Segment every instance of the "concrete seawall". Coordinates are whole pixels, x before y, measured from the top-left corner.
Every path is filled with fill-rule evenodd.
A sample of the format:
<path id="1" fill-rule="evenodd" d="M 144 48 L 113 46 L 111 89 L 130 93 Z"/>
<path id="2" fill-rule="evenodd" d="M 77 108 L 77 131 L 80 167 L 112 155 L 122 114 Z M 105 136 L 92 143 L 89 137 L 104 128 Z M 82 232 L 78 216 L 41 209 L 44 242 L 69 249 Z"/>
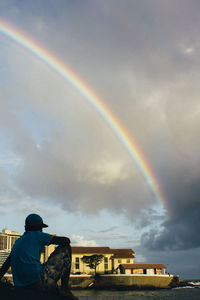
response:
<path id="1" fill-rule="evenodd" d="M 73 289 L 84 289 L 94 285 L 94 277 L 90 275 L 70 275 L 69 282 L 69 286 Z"/>
<path id="2" fill-rule="evenodd" d="M 101 289 L 105 288 L 106 289 L 112 288 L 137 289 L 145 289 L 166 288 L 170 288 L 170 287 L 174 280 L 174 276 L 172 275 L 135 275 L 137 274 L 132 275 L 128 275 L 122 274 L 124 275 L 103 275 L 99 276 L 98 275 L 95 281 L 93 277 L 86 276 L 88 277 L 80 276 L 82 277 L 76 276 L 70 277 L 70 284 L 72 288 L 84 288 L 93 287 Z"/>
<path id="3" fill-rule="evenodd" d="M 136 275 L 118 275 L 116 276 L 109 275 L 105 276 L 100 276 L 97 281 L 96 284 L 97 287 L 107 287 L 111 286 L 120 287 L 128 287 L 140 289 L 145 288 L 169 288 L 171 283 L 172 283 L 174 277 L 173 276 L 165 275 Z"/>

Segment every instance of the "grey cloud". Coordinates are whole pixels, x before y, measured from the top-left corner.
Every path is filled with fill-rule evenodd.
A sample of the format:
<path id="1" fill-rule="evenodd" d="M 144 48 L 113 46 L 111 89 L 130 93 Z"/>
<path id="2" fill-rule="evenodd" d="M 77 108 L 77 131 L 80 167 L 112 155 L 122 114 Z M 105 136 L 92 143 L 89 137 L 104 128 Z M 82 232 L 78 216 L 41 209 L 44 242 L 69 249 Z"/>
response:
<path id="1" fill-rule="evenodd" d="M 90 234 L 89 239 L 100 240 L 107 240 L 105 241 L 114 240 L 118 240 L 122 239 L 122 240 L 126 239 L 125 240 L 129 238 L 128 235 L 127 235 L 123 233 L 117 232 L 113 232 L 112 235 L 91 235 Z"/>
<path id="2" fill-rule="evenodd" d="M 85 229 L 81 231 L 84 231 L 96 233 L 106 233 L 112 231 L 113 231 L 119 227 L 117 226 L 111 226 L 111 227 L 104 229 L 96 231 L 91 229 Z"/>
<path id="3" fill-rule="evenodd" d="M 168 128 L 168 135 L 169 137 L 167 146 L 164 141 L 165 150 L 164 155 L 164 160 L 157 160 L 157 173 L 162 183 L 162 188 L 164 192 L 166 200 L 166 205 L 168 212 L 168 216 L 167 221 L 164 221 L 159 228 L 152 229 L 143 234 L 141 241 L 143 246 L 154 250 L 158 249 L 162 250 L 169 249 L 180 250 L 198 248 L 200 244 L 198 231 L 199 225 L 199 199 L 200 195 L 199 186 L 199 125 L 199 91 L 196 72 L 192 73 L 183 76 L 172 85 L 172 89 L 168 92 L 169 100 L 165 102 L 164 110 L 165 112 L 165 121 Z"/>
<path id="4" fill-rule="evenodd" d="M 69 210 L 76 211 L 78 210 L 90 213 L 96 212 L 105 208 L 105 207 L 109 210 L 124 211 L 123 202 L 126 198 L 127 204 L 131 210 L 132 199 L 135 199 L 136 195 L 132 195 L 132 184 L 130 188 L 129 182 L 133 176 L 130 173 L 129 178 L 124 179 L 112 177 L 112 173 L 110 174 L 111 178 L 108 184 L 100 179 L 100 181 L 96 180 L 87 176 L 88 169 L 88 165 L 92 162 L 87 162 L 80 167 L 79 160 L 77 160 L 75 166 L 65 155 L 65 151 L 60 152 L 56 145 L 54 149 L 55 144 L 49 143 L 41 150 L 39 150 L 35 147 L 27 149 L 23 155 L 23 162 L 24 166 L 22 171 L 14 178 L 15 182 L 28 196 L 33 197 L 47 199 L 61 203 L 64 209 Z M 54 139 L 54 142 L 67 150 L 62 137 L 57 135 Z M 141 204 L 136 203 L 132 214 L 135 214 L 141 208 Z M 106 176 L 108 176 L 108 170 L 106 170 Z M 19 145 L 24 149 L 22 144 Z M 149 192 L 147 188 L 146 193 Z M 140 194 L 138 190 L 138 197 Z"/>
<path id="5" fill-rule="evenodd" d="M 45 13 L 44 5 L 39 0 L 35 6 L 28 1 L 21 2 L 21 10 L 17 8 L 16 2 L 12 0 L 10 6 L 1 6 L 1 14 L 34 37 L 59 57 L 64 63 L 68 63 L 104 100 L 129 131 L 149 162 L 163 190 L 166 197 L 168 219 L 161 220 L 162 216 L 144 213 L 156 203 L 140 173 L 110 129 L 73 88 L 65 82 L 60 83 L 60 78 L 30 54 L 8 41 L 4 50 L 4 61 L 7 57 L 7 72 L 11 77 L 1 89 L 0 127 L 12 138 L 11 146 L 16 155 L 22 159 L 21 168 L 12 177 L 13 182 L 20 191 L 32 199 L 37 198 L 55 203 L 60 203 L 65 210 L 95 213 L 104 208 L 117 214 L 124 213 L 135 225 L 139 224 L 145 227 L 152 225 L 149 231 L 142 236 L 142 244 L 149 249 L 190 249 L 199 246 L 198 232 L 199 194 L 199 119 L 199 32 L 199 2 L 177 1 L 141 1 L 137 2 L 123 1 L 78 1 L 66 7 L 66 1 L 50 2 L 49 9 Z M 25 108 L 40 115 L 39 124 L 48 120 L 49 133 L 42 134 L 32 121 L 29 129 L 18 112 Z M 32 132 L 36 131 L 36 137 L 42 139 L 38 148 Z M 62 12 L 58 20 L 54 20 L 54 13 Z M 158 222 L 163 224 L 159 229 L 151 228 Z M 115 173 L 123 176 L 112 177 L 113 165 Z"/>
<path id="6" fill-rule="evenodd" d="M 98 233 L 106 233 L 114 230 L 119 227 L 117 226 L 113 226 L 106 229 L 98 231 L 100 232 Z"/>
<path id="7" fill-rule="evenodd" d="M 167 188 L 168 192 L 167 195 L 171 201 L 168 201 L 168 208 L 169 212 L 168 219 L 159 226 L 161 227 L 152 229 L 150 231 L 143 234 L 141 240 L 142 244 L 147 248 L 157 250 L 155 249 L 163 250 L 167 249 L 182 250 L 196 248 L 200 246 L 199 229 L 200 223 L 199 219 L 200 209 L 199 201 L 200 193 L 199 182 L 199 178 L 190 178 L 190 173 L 187 173 L 187 169 L 175 173 L 176 178 L 173 177 L 169 182 L 169 178 Z M 184 176 L 187 174 L 189 176 Z"/>

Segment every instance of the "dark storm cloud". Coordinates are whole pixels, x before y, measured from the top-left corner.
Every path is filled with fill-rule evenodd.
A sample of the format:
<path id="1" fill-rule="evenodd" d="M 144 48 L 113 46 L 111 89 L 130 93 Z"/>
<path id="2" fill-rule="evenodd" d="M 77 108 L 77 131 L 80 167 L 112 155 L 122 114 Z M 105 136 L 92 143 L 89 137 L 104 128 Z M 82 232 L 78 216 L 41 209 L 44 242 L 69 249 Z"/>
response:
<path id="1" fill-rule="evenodd" d="M 199 153 L 200 149 L 199 138 L 199 116 L 200 108 L 198 99 L 199 97 L 199 90 L 196 76 L 192 75 L 193 80 L 187 82 L 187 86 L 183 84 L 184 79 L 177 83 L 174 89 L 175 94 L 174 96 L 170 90 L 169 94 L 171 101 L 166 102 L 165 107 L 166 120 L 169 131 L 169 139 L 171 142 L 165 150 L 164 162 L 160 162 L 163 167 L 159 166 L 157 170 L 162 183 L 162 188 L 164 192 L 166 200 L 166 207 L 168 211 L 168 219 L 163 222 L 159 228 L 155 228 L 143 234 L 141 241 L 144 246 L 150 249 L 158 249 L 162 250 L 169 249 L 179 250 L 196 248 L 200 246 L 199 230 L 200 224 L 199 216 L 200 212 L 200 187 Z M 185 75 L 190 78 L 190 74 Z M 182 98 L 179 97 L 182 93 Z"/>
<path id="2" fill-rule="evenodd" d="M 184 250 L 200 247 L 200 239 L 199 235 L 200 221 L 199 217 L 200 213 L 200 174 L 195 176 L 191 174 L 191 170 L 181 167 L 172 174 L 168 174 L 165 182 L 167 183 L 166 187 L 166 195 L 169 200 L 167 204 L 168 206 L 168 219 L 165 221 L 157 228 L 152 229 L 142 235 L 141 241 L 143 246 L 152 250 Z"/>

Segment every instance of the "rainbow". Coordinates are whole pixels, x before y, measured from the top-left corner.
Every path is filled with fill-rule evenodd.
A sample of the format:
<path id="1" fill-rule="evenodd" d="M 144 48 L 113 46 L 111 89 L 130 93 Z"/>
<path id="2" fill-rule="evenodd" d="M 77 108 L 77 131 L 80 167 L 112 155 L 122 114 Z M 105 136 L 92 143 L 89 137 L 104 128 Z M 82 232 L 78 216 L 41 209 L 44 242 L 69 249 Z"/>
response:
<path id="1" fill-rule="evenodd" d="M 151 189 L 155 198 L 156 198 L 161 205 L 165 207 L 165 199 L 163 194 L 156 179 L 150 166 L 143 155 L 139 148 L 133 139 L 128 132 L 109 109 L 100 97 L 96 95 L 94 91 L 65 64 L 57 59 L 46 50 L 31 39 L 26 36 L 18 30 L 17 30 L 10 25 L 4 21 L 0 20 L 0 33 L 9 38 L 29 51 L 45 63 L 58 74 L 73 86 L 84 98 L 99 114 L 102 117 L 112 130 L 126 149 L 145 179 L 145 180 Z"/>

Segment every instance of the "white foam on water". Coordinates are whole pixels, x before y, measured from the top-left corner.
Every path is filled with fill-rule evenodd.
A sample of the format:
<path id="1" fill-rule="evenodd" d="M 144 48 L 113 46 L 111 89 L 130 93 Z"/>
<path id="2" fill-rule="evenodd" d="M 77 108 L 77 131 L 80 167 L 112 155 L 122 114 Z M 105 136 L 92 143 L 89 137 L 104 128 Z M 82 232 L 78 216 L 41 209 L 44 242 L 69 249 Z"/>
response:
<path id="1" fill-rule="evenodd" d="M 191 284 L 195 286 L 199 286 L 200 288 L 200 282 L 199 281 L 197 282 L 189 282 L 187 283 Z"/>
<path id="2" fill-rule="evenodd" d="M 182 287 L 179 287 L 173 288 L 174 290 L 177 289 L 194 289 L 196 287 L 190 286 L 186 286 Z"/>

